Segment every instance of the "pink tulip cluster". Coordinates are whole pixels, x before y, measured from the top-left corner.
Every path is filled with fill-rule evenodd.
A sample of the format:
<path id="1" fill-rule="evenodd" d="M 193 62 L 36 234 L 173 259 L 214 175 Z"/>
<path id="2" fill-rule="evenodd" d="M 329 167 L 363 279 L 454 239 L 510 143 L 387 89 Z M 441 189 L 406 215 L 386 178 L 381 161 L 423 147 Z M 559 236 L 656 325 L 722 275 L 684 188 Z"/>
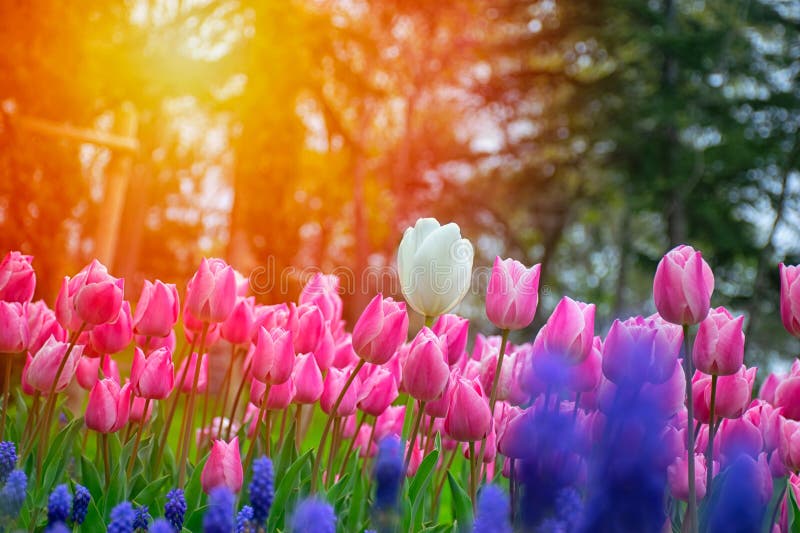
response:
<path id="1" fill-rule="evenodd" d="M 262 427 L 292 408 L 297 416 L 296 438 L 303 439 L 303 416 L 313 416 L 309 405 L 317 405 L 335 424 L 336 440 L 352 441 L 352 449 L 365 458 L 374 455 L 381 438 L 402 435 L 405 417 L 414 418 L 416 428 L 407 445 L 407 472 L 411 476 L 438 437 L 445 448 L 479 459 L 488 479 L 500 472 L 509 477 L 515 459 L 528 459 L 531 452 L 527 427 L 536 410 L 571 413 L 581 445 L 565 461 L 572 480 L 585 478 L 592 441 L 604 430 L 608 414 L 627 391 L 637 388 L 637 401 L 651 401 L 665 421 L 663 464 L 673 498 L 703 500 L 710 480 L 735 458 L 747 457 L 759 475 L 758 494 L 765 502 L 771 497 L 773 478 L 800 471 L 800 361 L 785 375 L 769 375 L 755 400 L 752 394 L 757 368 L 745 365 L 743 319 L 724 307 L 711 308 L 714 275 L 698 251 L 682 245 L 666 254 L 656 270 L 653 293 L 657 314 L 613 321 L 604 338 L 595 334 L 595 306 L 563 297 L 530 343 L 507 343 L 508 331 L 529 328 L 537 311 L 540 269 L 497 257 L 487 291 L 486 314 L 503 336 L 476 336 L 472 350 L 467 348 L 469 321 L 454 314 L 444 314 L 409 337 L 409 320 L 405 304 L 377 294 L 348 333 L 344 325 L 337 277 L 318 274 L 306 284 L 297 302 L 263 306 L 247 294 L 247 280 L 220 259 L 204 259 L 186 288 L 182 315 L 187 348 L 177 364 L 175 327 L 181 306 L 176 285 L 146 281 L 135 306 L 123 298 L 123 283 L 96 261 L 63 282 L 53 311 L 42 301 L 32 302 L 36 279 L 30 258 L 12 251 L 0 265 L 0 353 L 24 355 L 23 392 L 39 397 L 64 391 L 74 379 L 89 392 L 84 417 L 87 428 L 105 435 L 148 420 L 155 401 L 174 401 L 183 393 L 192 418 L 195 395 L 206 394 L 204 410 L 212 414 L 197 431 L 196 445 L 210 452 L 201 480 L 206 492 L 222 484 L 236 493 L 242 488 L 243 464 L 237 429 L 246 426 L 250 442 L 258 439 Z M 800 270 L 781 265 L 781 319 L 790 334 L 800 337 Z M 214 391 L 222 399 L 207 405 L 217 356 L 225 359 L 224 391 Z M 134 344 L 130 375 L 124 379 L 113 356 Z M 691 327 L 697 325 L 692 350 L 686 353 Z M 401 393 L 415 402 L 398 406 Z M 800 491 L 796 475 L 792 488 Z"/>

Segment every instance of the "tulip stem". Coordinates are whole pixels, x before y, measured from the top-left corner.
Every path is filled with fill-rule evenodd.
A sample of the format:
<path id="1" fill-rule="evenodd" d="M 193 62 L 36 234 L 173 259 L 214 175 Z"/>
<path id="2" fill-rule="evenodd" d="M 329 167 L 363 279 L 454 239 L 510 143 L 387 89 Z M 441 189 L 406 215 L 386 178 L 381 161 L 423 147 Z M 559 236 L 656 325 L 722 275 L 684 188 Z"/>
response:
<path id="1" fill-rule="evenodd" d="M 106 433 L 102 433 L 101 436 L 103 457 L 105 473 L 105 486 L 106 492 L 110 486 L 111 476 L 111 471 L 109 455 L 108 435 Z"/>
<path id="2" fill-rule="evenodd" d="M 367 415 L 365 412 L 362 412 L 357 423 L 353 437 L 350 441 L 338 474 L 340 477 L 343 475 L 347 465 L 347 463 L 351 456 L 355 448 L 355 441 L 356 441 L 361 429 L 365 422 Z"/>
<path id="3" fill-rule="evenodd" d="M 490 411 L 493 415 L 497 396 L 497 392 L 502 366 L 503 360 L 505 353 L 510 330 L 506 329 L 503 329 L 501 335 L 501 342 L 491 390 L 490 393 Z"/>
<path id="4" fill-rule="evenodd" d="M 441 478 L 437 484 L 432 503 L 431 514 L 438 510 L 440 497 L 446 480 L 447 480 L 447 473 L 450 469 L 458 452 L 458 446 L 453 448 L 445 465 L 441 472 Z"/>
<path id="5" fill-rule="evenodd" d="M 236 392 L 230 413 L 228 425 L 226 429 L 226 435 L 224 440 L 229 440 L 232 429 L 233 420 L 235 419 L 241 397 L 247 381 L 247 377 L 250 371 L 252 364 L 252 359 L 246 366 L 243 372 L 241 380 Z"/>
<path id="6" fill-rule="evenodd" d="M 325 472 L 325 477 L 323 481 L 323 487 L 327 486 L 331 481 L 331 476 L 333 475 L 334 471 L 333 465 L 335 461 L 338 444 L 338 437 L 341 421 L 341 417 L 336 416 L 334 420 L 333 427 L 333 432 L 331 440 L 331 445 L 328 451 L 328 459 Z"/>
<path id="7" fill-rule="evenodd" d="M 688 489 L 688 503 L 686 519 L 690 521 L 690 533 L 697 533 L 698 530 L 696 500 L 696 489 L 694 451 L 695 445 L 694 410 L 692 390 L 692 380 L 693 372 L 692 357 L 690 349 L 689 330 L 689 324 L 683 324 L 684 350 L 684 363 L 686 387 L 687 419 L 687 435 L 688 439 L 687 443 Z M 708 465 L 708 467 L 713 470 L 713 465 Z"/>
<path id="8" fill-rule="evenodd" d="M 320 442 L 315 458 L 312 470 L 311 484 L 310 491 L 313 495 L 316 491 L 317 478 L 320 466 L 321 456 L 324 450 L 325 444 L 333 422 L 336 417 L 338 409 L 347 391 L 355 379 L 357 375 L 365 363 L 365 359 L 360 359 L 349 376 L 332 407 L 331 411 L 324 427 Z M 298 414 L 300 407 L 298 406 Z"/>
<path id="9" fill-rule="evenodd" d="M 7 414 L 9 408 L 10 398 L 11 374 L 13 363 L 13 357 L 4 357 L 3 360 L 4 369 L 3 388 L 3 400 L 2 415 L 0 418 L 0 441 L 5 440 L 5 429 Z"/>
<path id="10" fill-rule="evenodd" d="M 282 415 L 280 425 L 279 433 L 279 437 L 278 441 L 282 447 L 284 444 L 285 432 L 288 415 L 289 411 L 288 407 L 282 410 Z"/>
<path id="11" fill-rule="evenodd" d="M 775 524 L 777 517 L 778 511 L 780 508 L 782 503 L 786 497 L 788 481 L 784 481 L 783 487 L 780 494 L 775 503 L 775 505 L 771 514 L 771 518 L 768 527 L 771 532 L 771 527 Z"/>
<path id="12" fill-rule="evenodd" d="M 61 360 L 48 394 L 43 410 L 43 414 L 40 418 L 32 436 L 29 447 L 22 456 L 24 460 L 32 450 L 30 448 L 41 433 L 41 441 L 37 451 L 37 469 L 40 470 L 43 450 L 46 449 L 48 436 L 56 400 L 56 395 L 55 391 L 59 380 L 71 353 L 80 335 L 87 325 L 84 321 L 79 328 L 71 337 L 69 346 Z"/>
<path id="13" fill-rule="evenodd" d="M 183 487 L 184 483 L 189 450 L 191 443 L 191 431 L 193 422 L 194 408 L 194 402 L 198 385 L 206 337 L 209 327 L 209 323 L 204 321 L 201 334 L 200 349 L 195 364 L 195 368 L 193 384 L 187 400 L 187 405 L 186 409 L 188 414 L 187 422 L 184 433 L 179 464 L 179 468 L 178 487 Z"/>
<path id="14" fill-rule="evenodd" d="M 272 430 L 271 423 L 271 411 L 267 408 L 264 413 L 265 435 L 265 452 L 267 457 L 271 457 L 271 434 Z M 265 405 L 267 402 L 267 395 L 269 391 L 269 385 L 267 385 L 263 402 Z"/>
<path id="15" fill-rule="evenodd" d="M 368 466 L 370 462 L 371 458 L 370 454 L 374 441 L 376 431 L 377 421 L 377 416 L 374 416 L 371 423 L 371 427 L 370 434 L 364 454 L 365 460 L 364 467 L 364 471 L 368 471 Z"/>
<path id="16" fill-rule="evenodd" d="M 254 457 L 256 445 L 258 438 L 258 433 L 260 428 L 260 424 L 266 410 L 267 391 L 266 389 L 255 421 L 255 432 L 253 437 L 251 440 L 247 455 L 243 467 L 243 471 L 248 473 Z"/>
<path id="17" fill-rule="evenodd" d="M 426 402 L 421 400 L 418 403 L 418 408 L 412 427 L 410 435 L 409 433 L 408 446 L 404 463 L 404 469 L 406 472 L 409 466 L 416 439 L 418 434 L 422 419 L 422 415 L 426 404 Z"/>
<path id="18" fill-rule="evenodd" d="M 158 447 L 157 455 L 155 465 L 153 471 L 156 475 L 161 472 L 159 470 L 162 462 L 164 449 L 167 447 L 168 441 L 169 431 L 177 406 L 180 396 L 181 389 L 187 375 L 189 366 L 187 361 L 179 380 L 173 389 L 174 398 L 169 407 L 165 421 L 163 433 L 161 437 L 161 443 Z M 194 339 L 189 347 L 189 358 L 191 358 L 194 346 Z"/>
<path id="19" fill-rule="evenodd" d="M 138 449 L 144 429 L 145 421 L 150 403 L 151 399 L 146 397 L 142 415 L 139 421 L 139 428 L 136 432 L 134 443 L 127 470 L 127 478 L 131 477 L 136 460 Z"/>
<path id="20" fill-rule="evenodd" d="M 223 422 L 231 387 L 232 377 L 232 370 L 238 355 L 237 345 L 233 345 L 232 349 L 231 358 L 224 377 L 222 386 L 221 407 L 219 410 L 219 418 L 217 427 L 217 431 L 212 433 L 216 438 L 220 438 L 223 430 Z M 213 418 L 212 420 L 212 427 L 213 425 Z M 231 419 L 229 423 L 233 420 Z"/>
<path id="21" fill-rule="evenodd" d="M 430 328 L 433 324 L 436 317 L 432 316 L 425 315 L 424 318 L 424 324 L 425 326 Z"/>
<path id="22" fill-rule="evenodd" d="M 40 401 L 41 397 L 41 391 L 36 390 L 33 396 L 33 400 L 31 408 L 29 411 L 25 426 L 23 432 L 21 442 L 27 444 L 28 438 L 30 438 L 29 434 L 36 419 L 39 408 Z"/>
<path id="23" fill-rule="evenodd" d="M 206 389 L 205 389 L 201 423 L 200 430 L 201 428 L 201 435 L 205 430 L 207 421 L 208 409 L 210 397 L 210 380 L 207 380 Z M 203 442 L 198 442 L 195 459 L 196 464 L 199 460 L 202 448 Z M 214 438 L 210 431 L 209 432 L 209 438 Z"/>
<path id="24" fill-rule="evenodd" d="M 477 460 L 475 450 L 475 441 L 469 441 L 468 445 L 469 451 L 470 479 L 469 487 L 470 493 L 470 499 L 471 499 L 474 511 L 476 507 L 477 479 Z"/>
<path id="25" fill-rule="evenodd" d="M 710 502 L 710 496 L 712 488 L 713 472 L 713 452 L 714 440 L 716 432 L 714 425 L 715 420 L 715 400 L 718 376 L 716 374 L 712 374 L 711 381 L 711 392 L 709 408 L 709 423 L 708 428 L 709 432 L 709 436 L 706 453 L 706 461 L 707 475 L 706 488 L 707 486 L 706 495 Z"/>
<path id="26" fill-rule="evenodd" d="M 423 457 L 427 456 L 433 449 L 434 441 L 434 433 L 435 417 L 429 416 L 430 420 L 426 434 L 425 445 L 423 451 Z"/>

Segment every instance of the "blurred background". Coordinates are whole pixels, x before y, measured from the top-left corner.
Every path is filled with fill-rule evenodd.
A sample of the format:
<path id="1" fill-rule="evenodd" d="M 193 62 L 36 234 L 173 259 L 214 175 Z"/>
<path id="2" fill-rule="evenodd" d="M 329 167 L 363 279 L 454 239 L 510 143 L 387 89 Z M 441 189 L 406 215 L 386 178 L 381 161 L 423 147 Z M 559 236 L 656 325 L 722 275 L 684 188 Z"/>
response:
<path id="1" fill-rule="evenodd" d="M 598 304 L 598 332 L 604 334 L 614 316 L 652 312 L 651 279 L 662 253 L 680 242 L 700 247 L 718 277 L 713 302 L 747 314 L 748 361 L 775 364 L 795 358 L 800 347 L 782 330 L 778 316 L 778 262 L 800 263 L 800 0 L 464 0 L 441 2 L 422 0 L 140 0 L 32 1 L 6 0 L 0 8 L 0 250 L 16 249 L 34 255 L 39 281 L 37 296 L 53 303 L 62 275 L 74 273 L 95 255 L 126 280 L 127 296 L 136 300 L 143 278 L 158 278 L 184 286 L 203 255 L 223 256 L 244 274 L 269 264 L 276 273 L 295 267 L 287 295 L 274 291 L 258 296 L 265 302 L 287 300 L 298 293 L 305 268 L 364 270 L 392 265 L 402 230 L 421 215 L 457 222 L 476 247 L 476 266 L 489 266 L 496 254 L 543 265 L 543 293 L 537 325 L 563 294 Z M 350 324 L 379 286 L 344 293 Z M 459 309 L 476 320 L 476 330 L 492 333 L 474 294 Z"/>

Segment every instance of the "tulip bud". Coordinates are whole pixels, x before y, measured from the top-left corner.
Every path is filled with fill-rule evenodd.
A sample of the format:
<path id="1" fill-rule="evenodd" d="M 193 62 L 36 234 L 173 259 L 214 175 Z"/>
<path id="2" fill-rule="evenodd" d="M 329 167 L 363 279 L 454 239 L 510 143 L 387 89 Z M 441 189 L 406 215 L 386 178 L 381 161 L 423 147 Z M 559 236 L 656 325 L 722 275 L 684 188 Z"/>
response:
<path id="1" fill-rule="evenodd" d="M 453 314 L 446 314 L 440 316 L 436 321 L 431 329 L 438 336 L 446 339 L 448 364 L 452 367 L 461 361 L 467 343 L 469 320 Z"/>
<path id="2" fill-rule="evenodd" d="M 714 278 L 711 269 L 703 259 L 701 253 L 686 245 L 681 245 L 668 252 L 659 263 L 655 274 L 653 291 L 656 308 L 663 319 L 674 324 L 683 325 L 697 324 L 705 318 L 710 308 L 710 300 L 714 287 Z"/>
<path id="3" fill-rule="evenodd" d="M 135 350 L 131 373 L 131 382 L 134 394 L 147 399 L 166 399 L 170 394 L 174 386 L 174 367 L 170 351 L 165 348 L 161 348 L 152 352 L 145 358 L 144 353 L 137 346 Z"/>
<path id="4" fill-rule="evenodd" d="M 252 372 L 254 378 L 264 383 L 280 384 L 286 382 L 291 376 L 295 361 L 295 351 L 292 333 L 281 328 L 276 328 L 268 331 L 261 327 L 258 333 L 258 339 L 253 349 Z"/>
<path id="5" fill-rule="evenodd" d="M 102 367 L 103 377 L 108 377 L 120 384 L 120 373 L 117 363 L 110 357 L 88 357 L 84 356 L 79 360 L 75 375 L 80 387 L 88 391 L 92 389 L 99 379 L 99 372 L 102 361 Z"/>
<path id="6" fill-rule="evenodd" d="M 490 321 L 500 329 L 509 330 L 522 329 L 530 325 L 534 318 L 538 303 L 538 290 L 541 265 L 537 264 L 530 268 L 526 268 L 523 264 L 512 259 L 501 260 L 499 256 L 495 259 L 487 290 L 486 305 L 486 314 Z"/>
<path id="7" fill-rule="evenodd" d="M 32 256 L 24 255 L 16 251 L 10 251 L 0 263 L 0 300 L 8 302 L 13 302 L 26 303 L 31 301 L 34 293 L 36 282 L 35 272 L 32 266 Z"/>
<path id="8" fill-rule="evenodd" d="M 210 259 L 203 258 L 197 271 L 187 286 L 186 305 L 190 313 L 200 321 L 212 323 L 222 322 L 230 315 L 236 302 L 236 283 L 233 269 L 222 260 L 214 258 Z"/>
<path id="9" fill-rule="evenodd" d="M 420 218 L 413 227 L 405 230 L 398 252 L 398 268 L 402 292 L 408 303 L 413 309 L 424 316 L 434 317 L 447 313 L 459 303 L 469 289 L 474 255 L 472 244 L 461 236 L 458 224 L 452 223 L 441 226 L 437 220 L 432 218 Z"/>
<path id="10" fill-rule="evenodd" d="M 144 413 L 144 408 L 147 400 L 143 397 L 134 396 L 132 401 L 130 411 L 129 420 L 132 422 L 143 422 L 145 423 L 149 421 L 151 417 L 153 408 L 153 402 L 150 402 L 147 406 L 147 411 Z"/>
<path id="11" fill-rule="evenodd" d="M 97 382 L 90 392 L 85 414 L 85 423 L 88 428 L 105 434 L 115 432 L 122 428 L 129 420 L 130 385 L 126 384 L 121 388 L 117 382 L 110 378 L 106 378 Z"/>
<path id="12" fill-rule="evenodd" d="M 295 344 L 295 348 L 298 353 L 304 353 L 313 352 L 317 348 L 325 326 L 323 317 L 321 311 L 315 306 L 311 304 L 304 304 L 297 307 L 293 307 L 297 318 L 297 325 L 296 334 L 294 338 Z"/>
<path id="13" fill-rule="evenodd" d="M 742 454 L 746 454 L 756 459 L 763 448 L 763 439 L 761 431 L 751 418 L 744 416 L 736 419 L 724 419 L 721 424 L 719 430 L 719 443 L 721 454 L 727 461 L 731 461 Z"/>
<path id="14" fill-rule="evenodd" d="M 0 301 L 0 353 L 20 353 L 26 350 L 29 343 L 29 338 L 28 323 L 25 314 L 23 304 L 18 302 L 12 302 Z"/>
<path id="15" fill-rule="evenodd" d="M 321 372 L 312 354 L 301 354 L 297 356 L 292 377 L 296 387 L 296 391 L 293 402 L 297 404 L 307 404 L 316 403 L 322 395 L 324 386 Z"/>
<path id="16" fill-rule="evenodd" d="M 254 307 L 254 298 L 240 298 L 236 299 L 236 303 L 231 313 L 220 326 L 220 336 L 224 339 L 232 344 L 237 345 L 248 343 L 252 337 L 255 324 Z"/>
<path id="17" fill-rule="evenodd" d="M 436 399 L 442 394 L 447 384 L 450 371 L 446 359 L 446 344 L 427 327 L 423 327 L 412 342 L 403 370 L 402 384 L 404 390 L 414 398 L 420 401 L 428 401 Z"/>
<path id="18" fill-rule="evenodd" d="M 67 357 L 68 343 L 58 341 L 51 336 L 33 358 L 27 370 L 26 377 L 28 384 L 44 394 L 49 393 L 51 387 L 56 378 L 56 374 L 62 360 L 66 355 L 67 359 L 54 391 L 61 392 L 68 386 L 76 371 L 78 363 L 83 351 L 83 346 L 75 344 Z"/>
<path id="19" fill-rule="evenodd" d="M 678 457 L 674 461 L 667 469 L 667 478 L 669 487 L 673 498 L 683 501 L 688 501 L 689 495 L 688 470 L 688 458 L 685 452 L 682 457 Z M 697 500 L 703 500 L 707 490 L 706 483 L 707 479 L 706 460 L 704 455 L 700 454 L 694 454 L 695 468 L 695 493 Z"/>
<path id="20" fill-rule="evenodd" d="M 204 492 L 208 493 L 213 489 L 219 486 L 223 486 L 235 493 L 240 492 L 243 482 L 243 470 L 239 448 L 238 437 L 234 437 L 229 444 L 222 440 L 215 440 L 212 446 L 209 457 L 201 474 L 201 482 Z"/>
<path id="21" fill-rule="evenodd" d="M 170 333 L 164 337 L 148 337 L 140 335 L 135 335 L 134 338 L 136 345 L 141 347 L 146 352 L 161 348 L 166 348 L 172 353 L 174 353 L 176 346 L 176 336 L 174 330 L 170 330 Z"/>
<path id="22" fill-rule="evenodd" d="M 768 403 L 775 405 L 775 396 L 776 390 L 783 378 L 774 373 L 770 373 L 764 380 L 758 393 L 758 397 Z"/>
<path id="23" fill-rule="evenodd" d="M 707 374 L 716 375 L 728 375 L 736 373 L 743 364 L 745 338 L 742 328 L 744 317 L 740 316 L 734 319 L 730 312 L 721 306 L 710 311 L 708 315 L 700 324 L 693 348 L 692 358 L 697 369 Z"/>
<path id="24" fill-rule="evenodd" d="M 797 266 L 787 266 L 780 262 L 779 268 L 780 278 L 780 309 L 781 319 L 785 329 L 792 335 L 796 337 L 800 337 L 800 268 Z"/>
<path id="25" fill-rule="evenodd" d="M 355 325 L 352 336 L 352 346 L 359 357 L 372 364 L 381 365 L 389 361 L 399 347 L 406 339 L 408 332 L 408 318 L 404 303 L 395 302 L 390 298 L 384 299 L 381 294 L 377 294 L 362 313 Z"/>
<path id="26" fill-rule="evenodd" d="M 123 301 L 118 315 L 113 321 L 98 325 L 93 328 L 89 334 L 89 338 L 93 349 L 100 354 L 114 354 L 121 351 L 130 344 L 133 337 L 132 321 L 129 301 Z"/>
<path id="27" fill-rule="evenodd" d="M 736 373 L 731 375 L 722 376 L 718 377 L 715 408 L 715 416 L 725 418 L 737 418 L 741 416 L 749 404 L 752 396 L 752 389 L 757 370 L 755 367 L 747 369 L 743 364 Z M 710 401 L 710 385 L 706 388 L 704 400 L 707 406 Z"/>
<path id="28" fill-rule="evenodd" d="M 123 297 L 124 280 L 110 276 L 105 266 L 94 259 L 82 272 L 71 281 L 77 281 L 72 296 L 72 302 L 78 317 L 85 323 L 89 325 L 95 325 L 104 324 L 116 319 L 119 315 Z"/>
<path id="29" fill-rule="evenodd" d="M 349 377 L 352 370 L 348 372 L 334 368 L 330 368 L 324 380 L 323 392 L 320 398 L 320 406 L 323 412 L 329 415 L 332 414 L 334 404 L 341 393 L 344 386 Z M 359 394 L 360 384 L 358 377 L 356 377 L 345 393 L 336 411 L 335 416 L 348 416 L 355 413 Z"/>
<path id="30" fill-rule="evenodd" d="M 145 279 L 140 297 L 135 310 L 133 321 L 134 331 L 139 335 L 154 337 L 165 337 L 170 334 L 178 319 L 179 311 L 179 298 L 175 284 L 165 284 L 158 280 L 153 283 Z"/>
<path id="31" fill-rule="evenodd" d="M 324 275 L 321 273 L 316 273 L 304 287 L 301 292 L 299 300 L 300 304 L 314 304 L 321 312 L 324 319 L 334 327 L 341 321 L 343 304 L 341 298 L 338 293 L 339 287 L 339 278 L 335 275 Z"/>
<path id="32" fill-rule="evenodd" d="M 784 463 L 791 471 L 796 472 L 800 469 L 800 422 L 793 420 L 784 419 L 781 425 L 781 429 L 779 439 L 779 452 Z"/>
<path id="33" fill-rule="evenodd" d="M 452 439 L 462 442 L 469 442 L 483 439 L 488 433 L 491 427 L 492 417 L 488 404 L 479 381 L 459 378 L 453 383 L 453 389 L 450 395 L 450 405 L 444 423 L 445 430 Z"/>
<path id="34" fill-rule="evenodd" d="M 602 364 L 603 344 L 600 337 L 594 337 L 592 349 L 586 359 L 582 363 L 567 368 L 567 385 L 573 392 L 580 393 L 586 393 L 594 390 L 599 386 L 602 375 Z"/>
<path id="35" fill-rule="evenodd" d="M 800 361 L 795 361 L 792 366 L 790 373 L 774 388 L 774 403 L 776 407 L 781 408 L 781 414 L 785 417 L 794 420 L 800 420 Z"/>
<path id="36" fill-rule="evenodd" d="M 389 371 L 382 368 L 377 368 L 364 382 L 361 388 L 361 392 L 358 407 L 365 413 L 374 416 L 378 416 L 384 412 L 394 401 L 398 396 L 398 392 L 397 385 L 392 375 Z"/>
<path id="37" fill-rule="evenodd" d="M 323 330 L 316 348 L 313 352 L 313 354 L 320 368 L 323 372 L 327 371 L 332 365 L 335 355 L 335 342 L 332 331 L 326 326 Z"/>
<path id="38" fill-rule="evenodd" d="M 24 306 L 24 312 L 27 320 L 29 339 L 27 348 L 30 353 L 37 353 L 50 336 L 54 336 L 56 340 L 63 341 L 67 341 L 67 335 L 65 331 L 58 322 L 54 312 L 48 308 L 44 301 L 40 300 L 36 302 L 26 303 Z"/>
<path id="39" fill-rule="evenodd" d="M 592 348 L 594 333 L 595 305 L 575 301 L 567 297 L 563 297 L 558 304 L 537 337 L 542 336 L 542 348 L 547 354 L 565 359 L 570 364 L 575 364 L 584 360 L 589 354 Z"/>

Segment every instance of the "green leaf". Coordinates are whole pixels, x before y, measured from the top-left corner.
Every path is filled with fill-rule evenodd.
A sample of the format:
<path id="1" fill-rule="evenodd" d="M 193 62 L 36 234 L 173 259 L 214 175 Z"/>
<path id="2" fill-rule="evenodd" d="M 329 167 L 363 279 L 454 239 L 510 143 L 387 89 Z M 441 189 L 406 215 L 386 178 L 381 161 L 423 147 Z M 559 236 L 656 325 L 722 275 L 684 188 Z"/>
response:
<path id="1" fill-rule="evenodd" d="M 87 532 L 92 531 L 104 531 L 106 527 L 104 516 L 99 507 L 94 497 L 90 500 L 86 517 L 83 523 L 78 530 Z"/>
<path id="2" fill-rule="evenodd" d="M 202 531 L 202 520 L 204 515 L 208 508 L 209 507 L 205 505 L 197 508 L 193 511 L 188 514 L 184 526 L 183 531 L 194 532 Z"/>
<path id="3" fill-rule="evenodd" d="M 269 517 L 267 531 L 273 531 L 279 529 L 284 529 L 283 519 L 285 515 L 290 497 L 300 484 L 301 472 L 304 466 L 311 461 L 312 453 L 312 449 L 302 455 L 292 463 L 281 477 L 276 490 L 271 512 Z"/>
<path id="4" fill-rule="evenodd" d="M 94 464 L 85 457 L 81 455 L 81 476 L 80 483 L 88 489 L 92 497 L 92 501 L 99 501 L 103 495 L 103 487 L 100 475 Z"/>
<path id="5" fill-rule="evenodd" d="M 72 458 L 72 454 L 68 452 L 72 449 L 73 442 L 79 431 L 83 423 L 83 418 L 79 417 L 71 421 L 62 431 L 58 432 L 53 440 L 43 463 L 43 470 L 44 474 L 42 484 L 40 488 L 43 493 L 49 494 L 52 489 L 61 477 L 66 467 L 68 461 Z"/>
<path id="6" fill-rule="evenodd" d="M 152 505 L 155 498 L 163 492 L 166 485 L 170 478 L 169 476 L 164 476 L 153 481 L 148 484 L 131 498 L 136 503 L 140 505 L 148 505 L 152 509 Z"/>
<path id="7" fill-rule="evenodd" d="M 452 497 L 453 512 L 459 532 L 467 532 L 471 526 L 473 518 L 472 511 L 472 503 L 466 492 L 457 481 L 450 471 L 447 472 L 449 486 L 451 491 Z"/>
<path id="8" fill-rule="evenodd" d="M 194 468 L 185 489 L 185 497 L 188 509 L 192 509 L 200 506 L 201 500 L 203 494 L 201 480 L 202 471 L 209 456 L 207 453 Z"/>
<path id="9" fill-rule="evenodd" d="M 417 531 L 421 529 L 422 517 L 421 509 L 425 498 L 427 488 L 428 488 L 433 477 L 432 473 L 438 462 L 439 454 L 439 450 L 434 450 L 423 460 L 419 467 L 409 488 L 409 499 L 412 503 L 411 514 L 411 520 L 412 530 Z"/>

